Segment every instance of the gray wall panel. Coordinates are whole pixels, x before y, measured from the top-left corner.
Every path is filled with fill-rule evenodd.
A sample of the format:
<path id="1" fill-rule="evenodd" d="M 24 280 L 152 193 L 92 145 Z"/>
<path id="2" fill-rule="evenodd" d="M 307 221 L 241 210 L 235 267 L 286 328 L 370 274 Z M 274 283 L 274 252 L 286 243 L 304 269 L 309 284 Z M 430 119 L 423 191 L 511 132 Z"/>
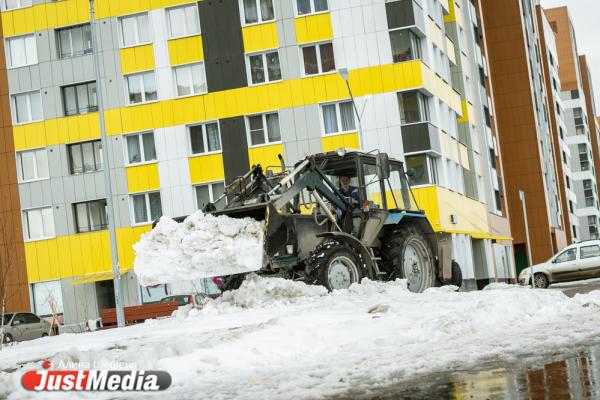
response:
<path id="1" fill-rule="evenodd" d="M 55 236 L 64 236 L 70 233 L 67 215 L 66 208 L 63 206 L 54 206 L 53 209 L 55 228 Z"/>
<path id="2" fill-rule="evenodd" d="M 63 180 L 59 178 L 53 178 L 49 180 L 51 181 L 50 182 L 52 193 L 52 203 L 55 204 L 60 204 L 65 202 L 65 192 L 63 184 Z"/>

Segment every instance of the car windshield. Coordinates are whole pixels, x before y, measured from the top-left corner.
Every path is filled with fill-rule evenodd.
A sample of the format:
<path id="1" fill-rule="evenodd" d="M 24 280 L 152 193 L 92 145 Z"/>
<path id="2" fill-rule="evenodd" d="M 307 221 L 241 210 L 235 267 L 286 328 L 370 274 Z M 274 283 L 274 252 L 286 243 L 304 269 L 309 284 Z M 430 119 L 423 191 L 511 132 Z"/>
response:
<path id="1" fill-rule="evenodd" d="M 13 315 L 14 314 L 4 314 L 3 322 L 2 325 L 8 325 Z"/>

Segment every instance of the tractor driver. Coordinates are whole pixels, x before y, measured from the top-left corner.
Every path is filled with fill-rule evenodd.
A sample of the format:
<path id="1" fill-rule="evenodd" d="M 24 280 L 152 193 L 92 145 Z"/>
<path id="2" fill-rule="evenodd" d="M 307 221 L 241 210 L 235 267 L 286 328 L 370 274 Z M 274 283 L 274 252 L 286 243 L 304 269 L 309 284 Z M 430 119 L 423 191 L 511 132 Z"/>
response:
<path id="1" fill-rule="evenodd" d="M 339 189 L 342 195 L 348 198 L 350 202 L 351 207 L 354 207 L 360 204 L 360 197 L 359 193 L 358 188 L 350 185 L 350 176 L 339 176 Z"/>

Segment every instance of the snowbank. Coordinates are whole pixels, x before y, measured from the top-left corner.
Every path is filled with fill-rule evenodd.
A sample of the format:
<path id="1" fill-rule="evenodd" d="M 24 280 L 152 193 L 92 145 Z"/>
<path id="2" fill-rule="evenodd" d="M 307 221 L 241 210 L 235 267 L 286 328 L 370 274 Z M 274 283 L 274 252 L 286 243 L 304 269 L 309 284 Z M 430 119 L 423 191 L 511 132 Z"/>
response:
<path id="1" fill-rule="evenodd" d="M 263 224 L 250 218 L 235 219 L 224 216 L 215 216 L 198 211 L 190 216 L 181 224 L 168 217 L 163 217 L 152 231 L 142 236 L 140 242 L 134 245 L 136 256 L 134 263 L 134 269 L 141 284 L 145 286 L 159 284 L 255 271 L 262 267 L 263 243 Z"/>
<path id="2" fill-rule="evenodd" d="M 124 328 L 76 335 L 62 335 L 19 344 L 3 351 L 0 357 L 0 386 L 0 398 L 7 397 L 12 400 L 32 398 L 21 387 L 19 382 L 23 369 L 41 368 L 41 360 L 48 357 L 55 363 L 71 360 L 86 363 L 129 363 L 136 368 L 166 370 L 173 376 L 173 386 L 159 398 L 194 398 L 198 396 L 214 399 L 311 399 L 332 396 L 352 398 L 351 393 L 366 392 L 414 378 L 420 374 L 476 368 L 490 359 L 517 367 L 527 356 L 573 352 L 582 345 L 600 341 L 600 291 L 568 297 L 559 291 L 496 285 L 485 291 L 457 292 L 437 287 L 419 295 L 408 291 L 404 281 L 379 283 L 367 280 L 348 289 L 327 293 L 321 288 L 286 280 L 251 276 L 240 289 L 212 302 L 202 310 L 184 309 L 172 318 Z M 81 395 L 62 394 L 43 396 L 50 399 L 76 398 Z M 93 398 L 113 398 L 115 393 L 96 393 Z M 118 393 L 118 398 L 140 398 L 139 394 Z"/>

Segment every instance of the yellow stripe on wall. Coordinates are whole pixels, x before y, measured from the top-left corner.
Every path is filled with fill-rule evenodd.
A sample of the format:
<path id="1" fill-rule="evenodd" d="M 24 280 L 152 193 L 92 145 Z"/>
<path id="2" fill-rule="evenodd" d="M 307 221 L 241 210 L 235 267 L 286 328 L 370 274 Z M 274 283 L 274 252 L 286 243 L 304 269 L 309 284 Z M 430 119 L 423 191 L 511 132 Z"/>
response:
<path id="1" fill-rule="evenodd" d="M 246 87 L 202 95 L 107 110 L 105 114 L 108 135 L 118 135 L 129 132 L 135 132 L 203 121 L 227 118 L 287 108 L 316 104 L 348 98 L 348 89 L 337 73 L 284 81 L 266 85 Z M 419 60 L 409 62 L 376 66 L 350 71 L 349 78 L 352 91 L 356 97 L 371 94 L 376 94 L 418 88 L 423 88 L 437 96 L 451 106 L 458 114 L 462 115 L 460 95 Z M 57 120 L 47 120 L 40 123 L 22 125 L 14 128 L 16 150 L 54 145 L 69 142 L 64 140 L 64 134 L 58 135 Z M 94 137 L 98 137 L 98 123 L 91 124 L 85 118 L 86 123 L 81 123 L 82 127 L 88 126 L 94 133 Z M 77 124 L 68 127 L 73 136 L 87 136 L 89 132 L 76 130 Z M 44 131 L 43 126 L 51 126 L 50 135 Z"/>
<path id="2" fill-rule="evenodd" d="M 28 33 L 36 31 L 54 29 L 59 27 L 89 22 L 89 0 L 69 0 L 44 3 L 25 8 L 9 11 L 2 11 L 1 16 L 3 33 L 5 37 Z M 111 1 L 103 0 L 95 2 L 96 19 L 101 19 L 136 13 L 178 5 L 190 3 L 190 0 L 129 0 Z"/>
<path id="3" fill-rule="evenodd" d="M 333 38 L 333 33 L 330 16 L 329 12 L 320 14 L 306 16 L 295 18 L 296 41 L 299 44 L 329 40 Z"/>
<path id="4" fill-rule="evenodd" d="M 217 181 L 224 181 L 224 170 L 223 157 L 221 153 L 213 154 L 193 157 L 189 158 L 189 167 L 191 180 L 192 184 L 196 184 Z"/>
<path id="5" fill-rule="evenodd" d="M 202 37 L 200 36 L 193 36 L 170 40 L 168 42 L 168 46 L 170 62 L 170 65 L 174 66 L 177 65 L 203 61 L 204 59 Z"/>
<path id="6" fill-rule="evenodd" d="M 137 166 L 127 167 L 126 172 L 128 184 L 128 189 L 129 193 L 133 193 L 160 189 L 160 184 L 158 168 L 158 163 L 153 163 Z"/>
<path id="7" fill-rule="evenodd" d="M 96 273 L 108 272 L 112 271 L 108 230 L 96 232 L 64 236 L 52 239 L 25 243 L 25 253 L 28 279 L 29 283 L 67 278 Z M 145 226 L 117 229 L 117 238 L 120 268 L 123 273 L 133 268 L 134 254 L 133 245 L 138 241 L 142 234 L 149 231 L 152 227 Z"/>
<path id="8" fill-rule="evenodd" d="M 258 147 L 250 148 L 248 149 L 249 159 L 250 166 L 261 164 L 263 171 L 267 171 L 267 167 L 276 167 L 268 169 L 274 172 L 280 172 L 281 168 L 280 167 L 281 163 L 279 160 L 278 155 L 280 154 L 284 157 L 284 149 L 283 144 L 277 144 L 273 145 L 269 145 Z"/>
<path id="9" fill-rule="evenodd" d="M 358 133 L 349 133 L 347 134 L 343 134 L 327 136 L 322 137 L 322 152 L 334 151 L 341 147 L 348 149 L 359 149 Z"/>
<path id="10" fill-rule="evenodd" d="M 120 49 L 120 53 L 121 69 L 123 74 L 128 74 L 141 71 L 153 70 L 155 66 L 154 57 L 153 46 L 151 43 L 146 45 L 138 46 Z"/>
<path id="11" fill-rule="evenodd" d="M 51 119 L 30 124 L 13 126 L 14 145 L 16 150 L 42 147 L 57 144 L 74 142 L 95 139 L 100 137 L 98 113 L 90 113 L 81 115 Z"/>
<path id="12" fill-rule="evenodd" d="M 242 28 L 242 33 L 244 45 L 244 51 L 247 53 L 257 52 L 258 51 L 278 48 L 279 46 L 276 24 L 275 22 L 271 22 L 245 27 Z"/>

